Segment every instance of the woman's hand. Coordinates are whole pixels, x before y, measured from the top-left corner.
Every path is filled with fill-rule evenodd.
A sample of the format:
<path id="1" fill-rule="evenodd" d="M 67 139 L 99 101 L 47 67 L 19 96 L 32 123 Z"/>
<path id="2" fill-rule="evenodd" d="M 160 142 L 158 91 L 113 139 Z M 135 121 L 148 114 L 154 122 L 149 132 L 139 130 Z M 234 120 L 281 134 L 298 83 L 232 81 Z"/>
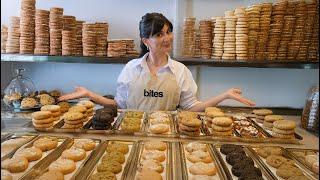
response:
<path id="1" fill-rule="evenodd" d="M 242 93 L 241 89 L 237 88 L 232 88 L 230 89 L 225 92 L 224 93 L 225 98 L 228 99 L 232 99 L 240 102 L 247 105 L 251 106 L 255 106 L 255 103 L 252 101 L 241 96 L 242 94 Z"/>
<path id="2" fill-rule="evenodd" d="M 79 87 L 76 87 L 74 92 L 60 96 L 58 99 L 58 101 L 64 101 L 72 99 L 80 98 L 89 96 L 90 92 L 89 90 L 83 87 L 77 86 Z"/>

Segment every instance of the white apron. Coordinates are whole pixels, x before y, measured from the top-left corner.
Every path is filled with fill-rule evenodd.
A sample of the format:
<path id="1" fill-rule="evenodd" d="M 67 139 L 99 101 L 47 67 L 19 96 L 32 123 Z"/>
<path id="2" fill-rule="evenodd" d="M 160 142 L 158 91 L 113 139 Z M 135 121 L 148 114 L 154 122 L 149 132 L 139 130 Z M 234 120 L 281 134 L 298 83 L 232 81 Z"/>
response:
<path id="1" fill-rule="evenodd" d="M 136 80 L 131 83 L 128 90 L 128 94 L 127 109 L 134 109 L 144 111 L 154 111 L 158 110 L 165 111 L 175 111 L 179 103 L 180 95 L 180 91 L 176 80 L 174 75 L 170 73 L 162 73 L 156 77 L 149 72 L 146 73 L 140 73 Z"/>

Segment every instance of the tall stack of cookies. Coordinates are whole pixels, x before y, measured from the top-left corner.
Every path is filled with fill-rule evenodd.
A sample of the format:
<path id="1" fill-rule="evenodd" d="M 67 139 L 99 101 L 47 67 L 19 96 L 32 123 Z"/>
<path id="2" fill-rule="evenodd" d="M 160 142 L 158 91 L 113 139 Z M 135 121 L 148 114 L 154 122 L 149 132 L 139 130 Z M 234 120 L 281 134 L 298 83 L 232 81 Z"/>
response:
<path id="1" fill-rule="evenodd" d="M 76 18 L 73 16 L 64 15 L 63 18 L 63 22 L 62 41 L 62 55 L 65 56 L 71 56 L 75 54 L 75 50 L 76 34 Z"/>
<path id="2" fill-rule="evenodd" d="M 294 121 L 286 120 L 280 120 L 282 121 L 277 121 L 273 122 L 272 135 L 274 137 L 286 139 L 294 138 L 295 129 L 296 125 Z"/>
<path id="3" fill-rule="evenodd" d="M 288 2 L 286 1 L 279 1 L 274 4 L 272 8 L 272 12 L 270 28 L 269 33 L 269 39 L 267 47 L 267 59 L 270 60 L 276 60 L 277 58 L 277 50 L 279 46 L 279 42 L 280 42 L 283 25 L 283 19 L 286 12 L 286 10 Z"/>
<path id="4" fill-rule="evenodd" d="M 201 57 L 201 53 L 200 42 L 200 32 L 198 27 L 195 31 L 195 43 L 194 52 L 194 56 L 192 57 Z"/>
<path id="5" fill-rule="evenodd" d="M 108 27 L 109 27 L 108 23 L 104 23 L 100 22 L 101 23 L 96 23 L 96 56 L 107 56 L 107 49 L 108 31 Z"/>
<path id="6" fill-rule="evenodd" d="M 319 60 L 319 18 L 315 18 L 314 21 L 313 31 L 312 36 L 310 41 L 310 45 L 308 49 L 308 60 L 312 61 L 316 61 Z M 320 1 L 316 0 L 316 6 L 317 8 L 315 17 L 319 17 L 319 2 Z"/>
<path id="7" fill-rule="evenodd" d="M 212 50 L 211 59 L 213 57 L 214 53 L 214 38 L 215 34 L 214 33 L 214 29 L 216 21 L 216 19 L 215 21 L 216 17 L 213 17 L 211 18 L 212 24 L 211 28 L 212 27 L 211 31 L 212 35 L 212 43 L 211 41 L 212 45 Z"/>
<path id="8" fill-rule="evenodd" d="M 241 8 L 236 8 L 234 13 L 237 18 L 236 29 L 236 59 L 239 60 L 247 60 L 248 58 L 248 36 L 249 30 L 248 19 L 245 8 Z"/>
<path id="9" fill-rule="evenodd" d="M 60 110 L 60 106 L 56 105 L 45 105 L 41 107 L 41 111 L 50 111 L 53 119 L 55 121 L 59 121 L 60 119 L 61 114 Z"/>
<path id="10" fill-rule="evenodd" d="M 49 25 L 50 31 L 50 55 L 61 55 L 62 53 L 62 38 L 63 20 L 63 8 L 55 7 L 51 7 L 53 8 L 50 8 Z"/>
<path id="11" fill-rule="evenodd" d="M 226 22 L 225 31 L 224 41 L 223 48 L 223 52 L 222 59 L 227 60 L 234 60 L 236 56 L 235 39 L 236 25 L 237 19 L 235 15 L 234 17 L 234 11 L 225 11 L 225 18 Z"/>
<path id="12" fill-rule="evenodd" d="M 107 130 L 111 128 L 111 125 L 114 121 L 115 115 L 116 107 L 113 107 L 111 108 L 106 107 L 101 109 L 96 110 L 96 112 L 93 117 L 92 122 L 92 127 L 93 129 L 102 130 Z"/>
<path id="13" fill-rule="evenodd" d="M 211 58 L 212 50 L 212 21 L 210 20 L 201 20 L 199 23 L 199 27 L 200 45 L 201 57 L 206 59 L 210 59 Z"/>
<path id="14" fill-rule="evenodd" d="M 292 37 L 292 39 L 288 44 L 288 48 L 287 59 L 290 60 L 296 60 L 297 56 L 299 52 L 298 50 L 303 40 L 304 30 L 304 26 L 306 18 L 307 12 L 305 1 L 298 1 L 295 7 L 295 15 L 296 19 L 295 26 Z"/>
<path id="15" fill-rule="evenodd" d="M 217 59 L 221 59 L 223 54 L 223 50 L 224 40 L 225 30 L 226 22 L 224 17 L 216 17 L 214 27 L 214 31 L 213 50 L 213 58 Z"/>
<path id="16" fill-rule="evenodd" d="M 15 16 L 12 16 L 10 19 L 10 24 L 8 33 L 8 37 L 6 47 L 6 53 L 19 53 L 20 49 L 20 18 Z"/>
<path id="17" fill-rule="evenodd" d="M 223 111 L 222 113 L 222 110 L 218 108 L 214 107 L 207 107 L 205 110 L 205 122 L 208 127 L 212 127 L 212 122 L 213 118 L 218 117 L 224 117 L 225 115 Z"/>
<path id="18" fill-rule="evenodd" d="M 255 111 L 254 109 L 252 113 L 256 116 L 256 119 L 258 123 L 263 123 L 264 121 L 265 116 L 270 115 L 274 114 L 273 113 L 271 110 L 267 109 L 256 109 Z"/>
<path id="19" fill-rule="evenodd" d="M 295 22 L 294 9 L 295 11 L 295 2 L 291 1 L 289 1 L 287 6 L 286 11 L 284 18 L 284 22 L 282 31 L 280 43 L 277 52 L 277 59 L 280 60 L 286 60 L 287 58 L 288 44 L 291 40 Z"/>
<path id="20" fill-rule="evenodd" d="M 87 110 L 86 106 L 82 105 L 78 105 L 80 104 L 73 106 L 69 108 L 68 112 L 77 112 L 82 114 L 83 116 L 83 120 L 82 118 L 83 122 L 90 120 L 88 119 L 89 117 L 87 115 Z"/>
<path id="21" fill-rule="evenodd" d="M 248 36 L 248 60 L 253 60 L 255 59 L 256 47 L 258 44 L 258 37 L 260 28 L 260 24 L 259 23 L 261 7 L 259 3 L 258 5 L 253 5 L 247 8 L 246 7 L 246 12 L 248 20 L 248 31 L 249 29 Z"/>
<path id="22" fill-rule="evenodd" d="M 49 111 L 38 111 L 33 113 L 32 114 L 32 118 L 33 126 L 36 128 L 49 128 L 53 126 L 54 118 L 52 117 L 52 113 Z"/>
<path id="23" fill-rule="evenodd" d="M 232 133 L 233 125 L 233 121 L 230 117 L 226 117 L 226 116 L 224 117 L 214 117 L 212 120 L 212 131 L 211 133 L 215 136 L 231 136 L 233 132 Z"/>
<path id="24" fill-rule="evenodd" d="M 35 29 L 35 9 L 36 0 L 22 0 L 21 2 L 20 21 L 20 54 L 33 54 L 34 52 Z"/>
<path id="25" fill-rule="evenodd" d="M 82 35 L 83 52 L 83 56 L 95 56 L 96 46 L 96 34 L 95 30 L 96 24 L 94 23 L 85 23 L 83 24 Z"/>
<path id="26" fill-rule="evenodd" d="M 8 37 L 8 27 L 4 25 L 2 25 L 1 28 L 1 53 L 6 53 L 6 45 Z"/>
<path id="27" fill-rule="evenodd" d="M 260 60 L 264 60 L 266 56 L 265 57 L 266 45 L 268 41 L 268 38 L 270 26 L 271 18 L 272 7 L 272 3 L 262 3 L 261 6 L 260 17 L 259 22 L 260 28 L 258 36 L 258 40 L 256 49 L 255 58 L 255 59 Z"/>
<path id="28" fill-rule="evenodd" d="M 181 135 L 182 134 L 190 136 L 196 136 L 200 135 L 200 128 L 202 124 L 201 120 L 198 119 L 198 115 L 196 114 L 189 113 L 183 114 L 185 112 L 179 112 L 178 115 L 178 124 Z"/>
<path id="29" fill-rule="evenodd" d="M 50 48 L 49 27 L 49 19 L 50 11 L 38 9 L 36 10 L 35 19 L 35 45 L 34 54 L 41 55 L 49 55 Z"/>
<path id="30" fill-rule="evenodd" d="M 183 41 L 182 56 L 185 57 L 193 57 L 195 52 L 195 34 L 196 36 L 195 29 L 195 24 L 196 18 L 191 17 L 184 19 L 183 32 Z"/>
<path id="31" fill-rule="evenodd" d="M 82 29 L 84 21 L 77 20 L 76 23 L 76 35 L 75 44 L 74 48 L 75 46 L 74 52 L 76 56 L 81 56 L 83 55 L 82 40 Z"/>
<path id="32" fill-rule="evenodd" d="M 72 112 L 68 112 L 63 115 L 62 118 L 64 121 L 64 125 L 60 128 L 67 129 L 78 129 L 82 127 L 83 125 L 84 119 L 85 119 L 83 114 L 79 112 L 75 112 L 76 111 Z"/>
<path id="33" fill-rule="evenodd" d="M 281 116 L 279 115 L 268 115 L 266 116 L 265 116 L 263 124 L 263 127 L 268 130 L 272 130 L 273 126 L 273 122 L 283 120 L 285 119 Z"/>
<path id="34" fill-rule="evenodd" d="M 110 57 L 125 57 L 126 55 L 126 42 L 121 40 L 109 40 L 108 43 L 107 56 Z"/>
<path id="35" fill-rule="evenodd" d="M 86 107 L 87 111 L 86 109 L 86 114 L 89 118 L 90 117 L 93 115 L 93 109 L 95 104 L 91 101 L 89 100 L 83 100 L 79 102 L 78 105 L 82 105 Z"/>

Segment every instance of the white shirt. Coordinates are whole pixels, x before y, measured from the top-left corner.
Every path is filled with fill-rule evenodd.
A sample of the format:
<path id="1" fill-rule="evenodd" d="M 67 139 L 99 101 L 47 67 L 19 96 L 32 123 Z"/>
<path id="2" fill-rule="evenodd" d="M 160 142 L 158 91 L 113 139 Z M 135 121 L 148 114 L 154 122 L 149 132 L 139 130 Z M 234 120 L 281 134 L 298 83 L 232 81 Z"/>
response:
<path id="1" fill-rule="evenodd" d="M 176 80 L 180 89 L 180 95 L 179 106 L 183 109 L 188 109 L 201 102 L 196 99 L 197 86 L 195 82 L 189 69 L 183 64 L 170 58 L 168 55 L 168 63 L 162 67 L 158 70 L 157 75 L 164 73 L 172 73 L 176 78 Z M 128 62 L 123 69 L 118 78 L 117 83 L 117 87 L 115 100 L 121 109 L 126 109 L 128 97 L 130 83 L 135 83 L 132 81 L 136 79 L 142 73 L 150 73 L 146 60 L 148 53 L 146 53 L 142 58 L 134 59 Z"/>

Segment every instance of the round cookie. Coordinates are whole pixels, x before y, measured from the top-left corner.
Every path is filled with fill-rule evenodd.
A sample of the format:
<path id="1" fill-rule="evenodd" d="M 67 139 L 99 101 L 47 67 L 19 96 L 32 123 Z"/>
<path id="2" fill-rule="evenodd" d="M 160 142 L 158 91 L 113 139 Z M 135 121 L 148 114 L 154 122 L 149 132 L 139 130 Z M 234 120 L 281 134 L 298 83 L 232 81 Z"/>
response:
<path id="1" fill-rule="evenodd" d="M 186 146 L 186 150 L 190 153 L 194 152 L 192 151 L 196 151 L 200 150 L 206 152 L 208 151 L 207 145 L 202 143 L 194 142 L 190 142 L 192 143 L 188 143 Z"/>
<path id="2" fill-rule="evenodd" d="M 117 117 L 118 109 L 117 111 L 117 106 L 115 105 L 104 105 L 104 109 L 111 109 L 113 113 L 114 118 L 115 117 Z"/>
<path id="3" fill-rule="evenodd" d="M 64 176 L 63 173 L 59 172 L 61 171 L 53 170 L 49 170 L 51 171 L 48 171 L 41 175 L 38 179 L 39 180 L 64 180 Z"/>
<path id="4" fill-rule="evenodd" d="M 168 148 L 166 148 L 166 144 L 164 142 L 158 141 L 150 141 L 148 142 L 147 142 L 144 144 L 144 148 L 147 150 L 155 150 L 164 151 Z"/>
<path id="5" fill-rule="evenodd" d="M 208 163 L 212 162 L 212 158 L 210 156 L 208 152 L 204 152 L 204 151 L 199 150 L 197 151 L 193 151 L 192 153 L 188 153 L 187 155 L 187 159 L 193 163 L 200 162 Z"/>
<path id="6" fill-rule="evenodd" d="M 179 122 L 179 128 L 182 130 L 180 131 L 185 131 L 192 132 L 200 130 L 199 129 L 199 127 L 189 127 L 184 125 L 180 123 Z"/>
<path id="7" fill-rule="evenodd" d="M 97 170 L 99 172 L 109 171 L 112 172 L 116 174 L 120 173 L 122 171 L 122 167 L 120 163 L 114 160 L 110 160 L 108 161 L 103 162 L 99 164 L 98 163 Z"/>
<path id="8" fill-rule="evenodd" d="M 263 148 L 258 148 L 256 152 L 257 152 L 257 154 L 264 158 L 268 157 L 270 155 L 277 155 L 282 156 L 282 152 L 281 148 L 277 147 L 265 147 Z"/>
<path id="9" fill-rule="evenodd" d="M 154 112 L 149 115 L 150 119 L 165 118 L 169 118 L 169 115 L 167 113 L 159 111 L 155 112 Z"/>
<path id="10" fill-rule="evenodd" d="M 82 105 L 86 107 L 88 109 L 93 108 L 94 107 L 94 103 L 92 101 L 88 100 L 80 100 L 82 101 L 78 102 L 78 105 Z"/>
<path id="11" fill-rule="evenodd" d="M 40 104 L 44 106 L 45 105 L 51 105 L 55 104 L 55 99 L 51 96 L 47 94 L 42 94 L 37 96 L 40 98 Z"/>
<path id="12" fill-rule="evenodd" d="M 220 126 L 227 127 L 232 125 L 233 121 L 230 117 L 215 117 L 214 119 L 213 117 L 212 123 L 218 126 Z"/>
<path id="13" fill-rule="evenodd" d="M 155 160 L 159 162 L 163 162 L 166 158 L 166 157 L 163 151 L 153 150 L 145 150 L 144 152 L 143 150 L 142 157 L 144 159 L 151 159 Z"/>
<path id="14" fill-rule="evenodd" d="M 117 179 L 115 174 L 113 172 L 107 171 L 103 171 L 105 172 L 98 172 L 94 174 L 90 177 L 90 180 L 115 180 Z"/>
<path id="15" fill-rule="evenodd" d="M 162 134 L 168 132 L 170 128 L 170 126 L 166 124 L 153 124 L 155 125 L 150 125 L 149 129 L 151 133 L 158 134 Z"/>
<path id="16" fill-rule="evenodd" d="M 76 112 L 69 112 L 65 113 L 62 117 L 64 120 L 71 121 L 81 120 L 85 117 L 84 116 L 82 113 Z"/>
<path id="17" fill-rule="evenodd" d="M 195 127 L 200 127 L 202 122 L 200 122 L 202 121 L 196 118 L 190 118 L 188 119 L 181 119 L 179 122 L 184 125 L 186 126 Z"/>
<path id="18" fill-rule="evenodd" d="M 157 172 L 149 169 L 147 168 L 143 168 L 137 175 L 137 180 L 151 180 L 149 179 L 156 180 L 162 180 L 162 176 Z"/>
<path id="19" fill-rule="evenodd" d="M 72 146 L 79 148 L 86 150 L 84 151 L 89 151 L 93 150 L 96 146 L 96 143 L 91 139 L 75 139 L 74 141 L 74 145 Z"/>
<path id="20" fill-rule="evenodd" d="M 8 171 L 1 169 L 1 180 L 11 180 L 14 178 L 12 176 Z"/>
<path id="21" fill-rule="evenodd" d="M 49 124 L 53 122 L 54 122 L 54 118 L 50 117 L 46 119 L 35 120 L 37 119 L 32 119 L 32 121 L 33 123 L 38 125 L 39 124 Z"/>
<path id="22" fill-rule="evenodd" d="M 103 163 L 105 161 L 114 160 L 122 164 L 125 162 L 125 158 L 124 154 L 118 151 L 112 151 L 114 152 L 106 153 L 102 158 Z"/>
<path id="23" fill-rule="evenodd" d="M 86 157 L 86 153 L 84 149 L 73 147 L 71 147 L 71 148 L 64 151 L 63 152 L 61 156 L 63 158 L 72 160 L 76 162 L 81 160 L 85 158 Z"/>
<path id="24" fill-rule="evenodd" d="M 56 104 L 60 106 L 60 111 L 63 113 L 67 112 L 69 110 L 70 106 L 71 105 L 67 102 L 64 101 L 60 102 L 58 104 Z"/>
<path id="25" fill-rule="evenodd" d="M 147 169 L 153 170 L 159 173 L 162 173 L 164 169 L 164 168 L 161 163 L 157 161 L 152 159 L 147 159 L 149 160 L 142 160 L 139 165 L 139 168 L 140 170 L 144 168 L 149 168 Z"/>
<path id="26" fill-rule="evenodd" d="M 253 110 L 253 113 L 257 115 L 264 116 L 273 114 L 273 112 L 271 110 L 267 109 L 255 109 L 257 110 Z"/>
<path id="27" fill-rule="evenodd" d="M 239 177 L 244 174 L 253 174 L 257 176 L 262 176 L 261 170 L 258 168 L 254 167 L 253 161 L 251 159 L 251 161 L 244 160 L 244 161 L 237 162 L 237 163 L 233 165 L 231 169 L 232 173 L 233 174 L 238 177 Z M 247 163 L 250 162 L 252 161 L 252 163 Z"/>
<path id="28" fill-rule="evenodd" d="M 60 106 L 56 105 L 45 105 L 41 107 L 41 111 L 49 111 L 53 113 L 55 112 L 59 112 L 60 115 Z"/>
<path id="29" fill-rule="evenodd" d="M 129 150 L 129 148 L 127 144 L 119 143 L 112 143 L 108 145 L 106 151 L 107 152 L 119 151 L 123 153 L 123 154 L 127 154 Z"/>
<path id="30" fill-rule="evenodd" d="M 81 114 L 86 115 L 87 108 L 85 106 L 81 105 L 76 105 L 71 107 L 70 107 L 68 111 L 69 112 L 74 112 L 83 113 Z"/>
<path id="31" fill-rule="evenodd" d="M 297 167 L 293 165 L 284 164 L 282 165 L 277 169 L 276 174 L 280 177 L 286 179 L 288 179 L 290 177 L 296 176 L 300 176 L 303 175 L 302 171 Z"/>
<path id="32" fill-rule="evenodd" d="M 5 159 L 7 160 L 2 161 L 1 166 L 1 168 L 3 168 L 7 170 L 12 173 L 16 173 L 25 171 L 28 167 L 28 161 L 25 157 L 21 157 L 17 156 L 10 159 Z"/>
<path id="33" fill-rule="evenodd" d="M 32 108 L 36 106 L 37 105 L 37 101 L 33 98 L 27 97 L 25 98 L 23 98 L 21 102 L 21 108 Z"/>
<path id="34" fill-rule="evenodd" d="M 228 163 L 232 166 L 238 162 L 243 160 L 243 159 L 247 158 L 246 154 L 245 153 L 237 152 L 232 152 L 226 155 L 226 159 L 227 163 Z"/>
<path id="35" fill-rule="evenodd" d="M 283 116 L 279 115 L 268 115 L 264 117 L 264 120 L 268 122 L 272 122 L 280 120 L 283 120 L 284 119 Z"/>
<path id="36" fill-rule="evenodd" d="M 282 163 L 286 162 L 287 159 L 282 156 L 276 155 L 271 155 L 267 157 L 266 160 L 267 164 L 268 164 L 273 167 L 275 168 L 279 168 Z"/>
<path id="37" fill-rule="evenodd" d="M 52 115 L 50 111 L 38 111 L 31 114 L 33 120 L 34 119 L 39 120 L 43 119 L 47 119 L 51 117 Z"/>
<path id="38" fill-rule="evenodd" d="M 273 126 L 272 131 L 278 134 L 282 134 L 287 135 L 294 134 L 295 132 L 294 128 L 293 130 L 284 130 L 278 129 L 274 127 Z"/>
<path id="39" fill-rule="evenodd" d="M 42 155 L 42 151 L 39 149 L 35 147 L 31 147 L 29 148 L 24 148 L 21 150 L 16 152 L 15 155 L 16 156 L 21 156 L 26 158 L 29 162 L 34 161 L 41 159 Z"/>
<path id="40" fill-rule="evenodd" d="M 76 165 L 75 162 L 69 159 L 59 159 L 55 161 L 49 165 L 49 171 L 59 171 L 65 175 L 70 173 L 74 171 L 76 169 Z"/>
<path id="41" fill-rule="evenodd" d="M 194 163 L 189 169 L 189 172 L 194 175 L 205 175 L 212 176 L 216 174 L 216 169 L 214 165 L 212 164 L 208 164 L 201 162 L 196 162 L 198 163 Z"/>
<path id="42" fill-rule="evenodd" d="M 220 151 L 221 153 L 226 155 L 232 152 L 242 152 L 242 150 L 244 154 L 244 151 L 242 147 L 238 145 L 230 144 L 223 144 L 222 146 L 221 144 Z"/>
<path id="43" fill-rule="evenodd" d="M 278 128 L 276 129 L 287 130 L 291 130 L 295 128 L 296 127 L 296 123 L 294 121 L 286 120 L 280 120 L 282 121 L 277 121 L 273 122 L 273 127 Z"/>
<path id="44" fill-rule="evenodd" d="M 57 139 L 45 137 L 41 137 L 43 138 L 39 138 L 38 140 L 34 141 L 33 146 L 40 149 L 40 150 L 44 151 L 48 151 L 57 147 L 58 146 L 58 142 Z"/>
<path id="45" fill-rule="evenodd" d="M 208 111 L 204 114 L 207 114 L 205 115 L 212 118 L 217 117 L 223 117 L 226 115 L 221 111 Z"/>

